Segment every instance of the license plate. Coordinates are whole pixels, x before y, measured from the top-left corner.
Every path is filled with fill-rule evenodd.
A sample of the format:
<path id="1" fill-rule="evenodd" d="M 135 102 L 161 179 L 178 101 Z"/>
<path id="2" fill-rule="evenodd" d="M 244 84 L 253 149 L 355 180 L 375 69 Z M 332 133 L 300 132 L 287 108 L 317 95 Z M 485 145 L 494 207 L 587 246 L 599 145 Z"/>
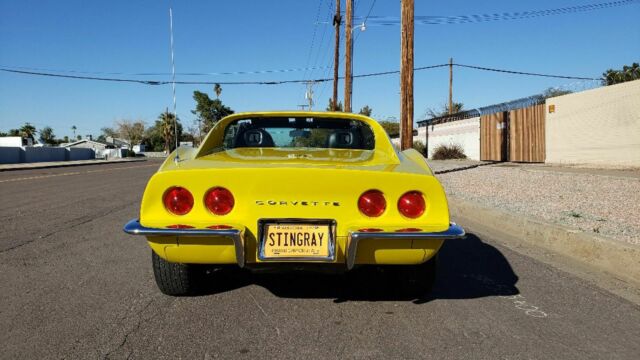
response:
<path id="1" fill-rule="evenodd" d="M 281 224 L 283 223 L 272 224 L 266 223 L 263 229 L 262 248 L 260 254 L 261 259 L 333 259 L 333 250 L 332 227 L 328 224 Z"/>

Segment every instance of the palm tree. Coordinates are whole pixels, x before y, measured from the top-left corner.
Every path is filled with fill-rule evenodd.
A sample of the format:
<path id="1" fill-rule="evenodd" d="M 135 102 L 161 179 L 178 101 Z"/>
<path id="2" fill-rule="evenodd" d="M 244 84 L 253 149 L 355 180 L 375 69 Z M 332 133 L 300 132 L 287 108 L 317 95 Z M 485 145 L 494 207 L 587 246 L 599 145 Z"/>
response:
<path id="1" fill-rule="evenodd" d="M 442 106 L 441 110 L 437 110 L 433 108 L 428 108 L 425 115 L 431 118 L 434 118 L 444 116 L 449 114 L 449 106 L 450 105 L 446 104 Z M 453 102 L 452 105 L 452 110 L 451 114 L 455 114 L 464 110 L 464 104 L 460 102 Z"/>
<path id="2" fill-rule="evenodd" d="M 216 99 L 217 97 L 218 99 L 222 92 L 222 88 L 220 84 L 218 83 L 217 82 L 214 86 L 214 91 L 216 95 Z"/>
<path id="3" fill-rule="evenodd" d="M 33 140 L 34 139 L 34 135 L 36 132 L 36 128 L 28 122 L 20 128 L 21 136 L 24 138 L 29 138 Z"/>
<path id="4" fill-rule="evenodd" d="M 167 153 L 171 151 L 171 146 L 173 142 L 175 132 L 175 128 L 176 124 L 175 115 L 171 113 L 167 109 L 165 112 L 161 113 L 158 119 L 160 122 L 160 127 L 161 131 L 165 144 L 164 148 Z"/>
<path id="5" fill-rule="evenodd" d="M 50 145 L 56 144 L 55 143 L 55 136 L 51 127 L 47 126 L 40 131 L 40 140 L 44 143 Z"/>
<path id="6" fill-rule="evenodd" d="M 76 133 L 77 127 L 74 125 L 73 124 L 71 128 L 73 132 L 73 138 L 75 139 L 76 137 Z"/>

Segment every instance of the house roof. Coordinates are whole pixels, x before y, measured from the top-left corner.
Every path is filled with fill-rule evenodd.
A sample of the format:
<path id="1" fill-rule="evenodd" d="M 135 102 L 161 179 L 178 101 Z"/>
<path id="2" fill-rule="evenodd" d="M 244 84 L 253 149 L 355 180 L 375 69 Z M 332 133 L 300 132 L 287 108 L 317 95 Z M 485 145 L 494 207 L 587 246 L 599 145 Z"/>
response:
<path id="1" fill-rule="evenodd" d="M 103 142 L 92 140 L 87 139 L 84 139 L 73 142 L 62 145 L 65 147 L 72 147 L 79 144 L 84 143 L 90 143 L 97 146 L 106 146 L 110 144 L 108 144 Z"/>

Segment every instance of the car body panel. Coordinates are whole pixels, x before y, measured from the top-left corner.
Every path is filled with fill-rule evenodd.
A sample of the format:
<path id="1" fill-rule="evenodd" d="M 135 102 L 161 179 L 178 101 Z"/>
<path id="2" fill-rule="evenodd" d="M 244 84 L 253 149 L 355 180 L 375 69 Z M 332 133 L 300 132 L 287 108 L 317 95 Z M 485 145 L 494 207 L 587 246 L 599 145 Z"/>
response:
<path id="1" fill-rule="evenodd" d="M 375 120 L 359 115 L 339 113 L 298 112 L 237 113 L 220 121 L 210 132 L 198 149 L 179 149 L 171 154 L 150 180 L 145 190 L 140 209 L 140 224 L 145 227 L 163 229 L 171 226 L 190 227 L 201 229 L 223 225 L 241 231 L 245 263 L 262 263 L 258 256 L 258 223 L 260 219 L 332 219 L 336 220 L 335 237 L 335 257 L 333 263 L 344 265 L 351 233 L 369 229 L 389 233 L 410 229 L 424 233 L 446 232 L 450 225 L 448 206 L 443 188 L 434 176 L 422 155 L 412 149 L 401 152 L 394 150 L 384 130 Z M 238 148 L 226 150 L 220 149 L 223 129 L 230 121 L 250 117 L 254 118 L 269 116 L 301 116 L 346 118 L 366 122 L 371 128 L 375 138 L 375 150 L 304 148 Z M 228 264 L 237 263 L 236 243 L 222 236 L 203 237 L 177 236 L 147 236 L 150 247 L 161 257 L 171 262 L 192 263 Z M 414 239 L 375 238 L 370 236 L 358 243 L 355 264 L 420 264 L 434 256 L 442 245 L 443 240 L 434 238 Z M 162 199 L 164 192 L 175 185 L 188 189 L 194 197 L 194 207 L 188 214 L 180 216 L 170 213 L 164 206 Z M 235 205 L 231 212 L 223 216 L 214 215 L 204 205 L 204 196 L 212 187 L 224 187 L 233 193 Z M 387 201 L 387 208 L 381 216 L 373 218 L 365 216 L 358 210 L 357 201 L 361 194 L 372 189 L 382 191 Z M 426 211 L 416 219 L 405 218 L 397 209 L 397 201 L 405 192 L 421 191 L 426 200 Z"/>

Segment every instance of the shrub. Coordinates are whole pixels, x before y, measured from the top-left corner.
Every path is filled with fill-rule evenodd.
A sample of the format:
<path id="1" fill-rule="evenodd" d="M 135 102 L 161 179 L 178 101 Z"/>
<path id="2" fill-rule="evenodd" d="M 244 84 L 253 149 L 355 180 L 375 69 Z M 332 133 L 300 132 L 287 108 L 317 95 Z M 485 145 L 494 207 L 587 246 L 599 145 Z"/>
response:
<path id="1" fill-rule="evenodd" d="M 413 149 L 414 149 L 419 152 L 424 156 L 425 154 L 426 147 L 424 143 L 420 141 L 417 141 L 413 142 Z"/>
<path id="2" fill-rule="evenodd" d="M 464 151 L 460 145 L 456 144 L 452 144 L 448 145 L 439 145 L 434 151 L 432 158 L 434 160 L 459 159 L 465 159 L 468 157 L 464 153 Z"/>

